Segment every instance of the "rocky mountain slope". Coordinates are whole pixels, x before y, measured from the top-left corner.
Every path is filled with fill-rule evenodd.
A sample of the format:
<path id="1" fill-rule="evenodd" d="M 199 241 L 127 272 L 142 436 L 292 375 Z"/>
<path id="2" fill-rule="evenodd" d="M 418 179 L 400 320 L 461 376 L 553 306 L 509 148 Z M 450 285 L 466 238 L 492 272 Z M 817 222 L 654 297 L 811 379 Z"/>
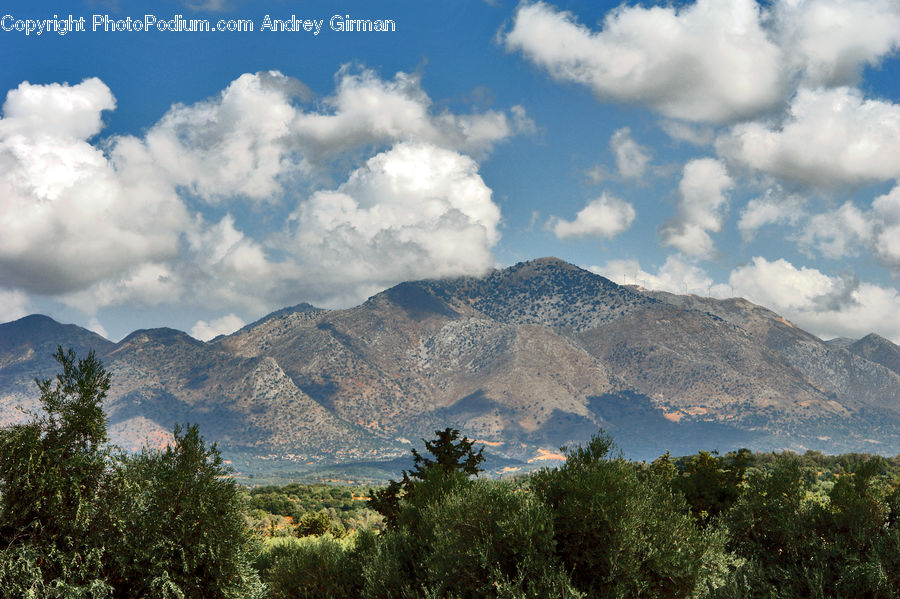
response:
<path id="1" fill-rule="evenodd" d="M 6 424 L 24 417 L 14 406 L 34 409 L 36 390 L 30 379 L 54 373 L 51 355 L 57 344 L 83 351 L 93 346 L 114 377 L 107 406 L 113 437 L 125 447 L 164 442 L 175 421 L 192 421 L 226 450 L 285 456 L 300 462 L 384 459 L 408 453 L 408 441 L 452 425 L 488 445 L 491 453 L 522 461 L 541 458 L 562 444 L 584 441 L 602 426 L 631 456 L 651 458 L 667 450 L 677 454 L 715 448 L 858 450 L 900 454 L 900 348 L 877 335 L 830 345 L 763 308 L 740 299 L 718 300 L 625 287 L 561 261 L 547 257 L 493 272 L 484 277 L 402 283 L 348 310 L 321 310 L 305 304 L 280 310 L 229 335 L 204 344 L 172 329 L 137 331 L 115 345 L 85 330 L 36 315 L 0 326 L 0 420 Z"/>

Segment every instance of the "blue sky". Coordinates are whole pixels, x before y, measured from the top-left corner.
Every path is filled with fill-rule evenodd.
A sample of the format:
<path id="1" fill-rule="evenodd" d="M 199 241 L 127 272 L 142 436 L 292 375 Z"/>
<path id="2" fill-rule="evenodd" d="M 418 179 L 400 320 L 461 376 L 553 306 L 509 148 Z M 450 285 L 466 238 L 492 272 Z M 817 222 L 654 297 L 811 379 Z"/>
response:
<path id="1" fill-rule="evenodd" d="M 825 338 L 878 333 L 900 342 L 900 61 L 900 4 L 894 0 L 747 0 L 653 3 L 449 1 L 248 2 L 230 0 L 119 2 L 4 2 L 0 16 L 0 97 L 0 322 L 37 311 L 91 328 L 115 340 L 135 329 L 170 325 L 206 339 L 303 300 L 325 307 L 348 307 L 401 280 L 471 274 L 546 255 L 557 256 L 621 282 L 716 297 L 745 296 Z M 94 18 L 145 22 L 245 20 L 254 31 L 93 31 Z M 334 31 L 332 16 L 394 21 L 390 32 Z M 84 19 L 85 31 L 29 33 L 25 30 L 54 17 Z M 321 22 L 320 31 L 262 31 L 266 18 Z"/>

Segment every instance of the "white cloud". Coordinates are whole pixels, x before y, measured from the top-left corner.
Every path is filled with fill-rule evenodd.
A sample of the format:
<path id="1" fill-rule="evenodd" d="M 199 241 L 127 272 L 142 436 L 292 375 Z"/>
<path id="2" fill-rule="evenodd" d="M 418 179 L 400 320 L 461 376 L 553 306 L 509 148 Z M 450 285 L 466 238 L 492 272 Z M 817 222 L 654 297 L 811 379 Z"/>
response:
<path id="1" fill-rule="evenodd" d="M 312 95 L 305 85 L 276 71 L 242 75 L 214 98 L 188 106 L 175 104 L 146 135 L 146 145 L 154 160 L 165 169 L 173 183 L 186 188 L 206 201 L 214 202 L 237 196 L 261 202 L 282 200 L 285 188 L 310 179 L 318 166 L 352 151 L 379 149 L 403 141 L 428 143 L 481 157 L 497 143 L 515 134 L 534 132 L 535 127 L 522 106 L 514 106 L 507 112 L 490 110 L 482 113 L 460 114 L 433 110 L 432 101 L 422 88 L 419 75 L 398 72 L 392 80 L 383 80 L 371 70 L 343 67 L 336 75 L 336 91 L 306 111 L 305 107 Z"/>
<path id="2" fill-rule="evenodd" d="M 599 266 L 591 266 L 588 270 L 609 278 L 620 284 L 636 284 L 647 289 L 663 291 L 680 294 L 711 295 L 715 297 L 725 297 L 728 286 L 713 283 L 712 279 L 703 269 L 679 256 L 671 254 L 655 274 L 642 269 L 638 260 L 634 259 L 624 260 L 613 260 Z"/>
<path id="3" fill-rule="evenodd" d="M 155 262 L 149 262 L 134 266 L 120 275 L 107 277 L 94 283 L 86 288 L 59 295 L 59 299 L 65 304 L 78 309 L 87 314 L 94 314 L 99 307 L 116 306 L 126 304 L 134 304 L 144 306 L 155 306 L 166 303 L 176 304 L 183 299 L 184 293 L 181 281 L 174 271 L 175 265 Z"/>
<path id="4" fill-rule="evenodd" d="M 896 186 L 888 193 L 876 198 L 869 210 L 863 211 L 851 202 L 846 202 L 836 209 L 810 217 L 805 224 L 799 239 L 801 247 L 808 249 L 814 248 L 827 257 L 835 259 L 856 255 L 862 249 L 868 249 L 884 265 L 891 269 L 896 273 L 900 273 L 900 186 Z"/>
<path id="5" fill-rule="evenodd" d="M 220 335 L 227 335 L 233 333 L 247 324 L 235 314 L 231 313 L 209 323 L 200 319 L 192 328 L 190 335 L 196 339 L 203 341 L 209 341 Z"/>
<path id="6" fill-rule="evenodd" d="M 499 239 L 500 210 L 492 200 L 492 193 L 479 176 L 477 162 L 455 151 L 419 143 L 402 143 L 371 158 L 336 189 L 316 192 L 308 201 L 301 202 L 292 216 L 292 232 L 283 247 L 296 263 L 298 281 L 309 297 L 327 305 L 344 304 L 361 299 L 389 284 L 416 278 L 455 276 L 480 273 L 494 265 L 491 248 Z"/>
<path id="7" fill-rule="evenodd" d="M 297 112 L 291 102 L 296 87 L 293 81 L 276 72 L 241 75 L 215 98 L 188 106 L 175 104 L 146 135 L 146 145 L 154 161 L 164 169 L 174 184 L 186 187 L 199 196 L 211 201 L 230 196 L 242 196 L 259 201 L 278 199 L 281 191 L 280 179 L 285 173 L 304 170 L 302 160 L 292 153 L 286 141 Z"/>
<path id="8" fill-rule="evenodd" d="M 23 317 L 29 314 L 31 304 L 28 296 L 20 290 L 0 288 L 0 323 L 9 322 Z"/>
<path id="9" fill-rule="evenodd" d="M 689 161 L 685 166 L 679 188 L 680 199 L 676 215 L 661 226 L 660 233 L 664 245 L 669 245 L 690 256 L 711 258 L 715 248 L 709 232 L 718 232 L 722 225 L 722 211 L 727 202 L 725 193 L 735 185 L 723 164 L 717 160 L 706 158 Z"/>
<path id="10" fill-rule="evenodd" d="M 757 256 L 751 263 L 733 270 L 729 281 L 739 295 L 778 312 L 801 327 L 825 339 L 842 336 L 857 338 L 874 331 L 897 342 L 900 341 L 900 321 L 896 318 L 900 305 L 900 293 L 895 289 L 857 281 L 852 278 L 829 276 L 813 268 L 797 267 L 781 258 L 772 262 Z"/>
<path id="11" fill-rule="evenodd" d="M 107 155 L 86 141 L 100 130 L 102 112 L 115 106 L 109 89 L 97 79 L 89 79 L 80 84 L 36 86 L 25 83 L 8 93 L 0 126 L 0 244 L 0 279 L 27 292 L 53 294 L 81 289 L 95 281 L 114 276 L 143 261 L 175 257 L 177 251 L 179 231 L 187 221 L 185 209 L 171 187 L 160 183 L 160 173 L 134 138 L 118 138 Z"/>
<path id="12" fill-rule="evenodd" d="M 335 93 L 312 104 L 312 92 L 298 81 L 273 71 L 240 76 L 216 97 L 190 105 L 175 104 L 143 137 L 119 136 L 93 141 L 102 128 L 102 113 L 116 107 L 111 91 L 97 78 L 79 84 L 23 85 L 8 93 L 0 133 L 0 281 L 25 293 L 45 293 L 92 316 L 100 307 L 132 304 L 153 306 L 186 302 L 218 311 L 241 310 L 256 314 L 292 301 L 311 300 L 333 305 L 355 303 L 385 286 L 413 277 L 476 274 L 493 265 L 492 248 L 499 238 L 500 211 L 480 176 L 477 160 L 508 136 L 536 131 L 523 107 L 461 114 L 435 108 L 417 76 L 400 73 L 386 81 L 368 70 L 345 67 L 337 73 Z M 259 212 L 275 201 L 294 211 L 284 230 L 259 233 L 256 240 L 229 214 L 206 220 L 206 204 L 250 201 Z"/>
<path id="13" fill-rule="evenodd" d="M 792 101 L 788 118 L 779 126 L 768 126 L 761 123 L 747 123 L 738 125 L 716 142 L 719 154 L 755 170 L 787 179 L 815 185 L 854 184 L 889 180 L 900 177 L 900 105 L 885 101 L 864 99 L 860 91 L 848 88 L 827 89 L 801 89 Z"/>
<path id="14" fill-rule="evenodd" d="M 801 196 L 786 193 L 778 186 L 767 189 L 762 197 L 750 200 L 741 212 L 738 227 L 745 241 L 751 241 L 759 229 L 767 225 L 780 224 L 796 225 L 805 215 L 804 205 L 806 201 Z"/>
<path id="15" fill-rule="evenodd" d="M 699 126 L 678 121 L 670 120 L 664 120 L 659 123 L 662 130 L 670 137 L 678 141 L 689 143 L 696 146 L 708 146 L 712 145 L 715 139 L 714 129 L 710 127 Z"/>
<path id="16" fill-rule="evenodd" d="M 594 31 L 578 23 L 571 13 L 559 11 L 543 2 L 521 5 L 515 15 L 512 28 L 504 37 L 507 49 L 520 51 L 535 64 L 546 69 L 554 78 L 586 84 L 601 98 L 625 102 L 646 103 L 668 117 L 692 121 L 725 122 L 752 117 L 776 107 L 785 94 L 787 80 L 781 51 L 762 27 L 760 6 L 753 0 L 699 0 L 679 9 L 658 6 L 650 8 L 621 6 L 607 14 L 601 30 Z"/>
<path id="17" fill-rule="evenodd" d="M 900 4 L 894 0 L 783 0 L 774 4 L 775 20 L 781 44 L 796 69 L 802 71 L 807 86 L 820 86 L 852 85 L 858 83 L 863 67 L 878 65 L 883 57 L 896 50 L 900 41 Z"/>
<path id="18" fill-rule="evenodd" d="M 609 278 L 621 284 L 638 284 L 646 288 L 682 294 L 708 295 L 715 298 L 738 296 L 770 309 L 824 339 L 839 337 L 859 338 L 871 332 L 875 332 L 900 343 L 900 321 L 895 317 L 900 309 L 900 292 L 896 289 L 859 281 L 851 276 L 830 276 L 814 268 L 798 267 L 783 259 L 771 261 L 756 256 L 749 264 L 735 268 L 730 274 L 728 284 L 716 283 L 703 269 L 673 254 L 655 273 L 643 270 L 637 260 L 613 260 L 602 265 L 588 267 L 591 271 Z"/>
<path id="19" fill-rule="evenodd" d="M 751 264 L 739 267 L 731 273 L 729 281 L 740 295 L 754 302 L 782 313 L 795 313 L 801 309 L 808 309 L 814 306 L 817 299 L 828 295 L 834 288 L 834 280 L 815 269 L 803 267 L 799 269 L 784 259 L 780 259 L 770 262 L 761 257 L 755 257 Z"/>
<path id="20" fill-rule="evenodd" d="M 630 227 L 636 215 L 634 208 L 630 203 L 604 193 L 600 197 L 590 201 L 576 216 L 573 221 L 568 221 L 555 217 L 551 218 L 550 224 L 556 236 L 561 239 L 576 237 L 589 237 L 612 238 Z"/>
<path id="21" fill-rule="evenodd" d="M 96 316 L 93 316 L 89 321 L 87 327 L 90 330 L 105 338 L 108 338 L 108 334 L 105 328 Z"/>
<path id="22" fill-rule="evenodd" d="M 896 186 L 888 193 L 875 199 L 869 217 L 872 227 L 872 243 L 875 254 L 881 262 L 893 269 L 895 273 L 900 273 L 900 186 Z"/>
<path id="23" fill-rule="evenodd" d="M 417 74 L 397 73 L 393 80 L 382 80 L 371 70 L 354 71 L 349 66 L 339 70 L 336 92 L 322 101 L 322 110 L 297 114 L 291 127 L 297 144 L 316 156 L 326 155 L 354 147 L 401 141 L 428 143 L 471 154 L 480 155 L 491 150 L 494 144 L 518 133 L 532 133 L 536 128 L 522 106 L 513 106 L 508 114 L 497 111 L 459 115 L 444 111 L 436 113 L 432 110 L 432 102 L 421 86 L 421 80 Z"/>
<path id="24" fill-rule="evenodd" d="M 868 242 L 872 235 L 871 226 L 866 215 L 851 202 L 846 202 L 836 210 L 812 216 L 806 224 L 800 240 L 802 246 L 815 247 L 825 256 L 834 259 L 856 254 L 859 247 Z"/>
<path id="25" fill-rule="evenodd" d="M 650 155 L 647 149 L 636 142 L 632 139 L 630 128 L 624 127 L 615 131 L 611 137 L 610 146 L 614 153 L 616 163 L 620 176 L 626 179 L 638 179 L 642 177 L 650 160 Z"/>

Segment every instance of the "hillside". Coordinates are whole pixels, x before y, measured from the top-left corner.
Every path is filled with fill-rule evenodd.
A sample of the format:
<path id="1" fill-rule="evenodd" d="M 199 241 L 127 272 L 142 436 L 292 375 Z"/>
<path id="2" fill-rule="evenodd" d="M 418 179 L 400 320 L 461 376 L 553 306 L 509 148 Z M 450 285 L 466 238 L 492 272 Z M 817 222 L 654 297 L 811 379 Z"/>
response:
<path id="1" fill-rule="evenodd" d="M 738 446 L 900 453 L 900 347 L 875 335 L 841 344 L 828 344 L 768 310 L 741 299 L 718 300 L 656 292 L 620 285 L 557 259 L 545 258 L 494 271 L 483 277 L 401 283 L 347 310 L 321 310 L 305 304 L 277 311 L 231 334 L 205 344 L 171 328 L 134 332 L 116 345 L 77 327 L 35 315 L 0 327 L 0 416 L 6 423 L 17 419 L 13 405 L 32 406 L 37 394 L 30 379 L 52 373 L 51 353 L 58 343 L 82 351 L 93 346 L 114 376 L 107 408 L 115 440 L 127 447 L 163 442 L 175 421 L 199 422 L 206 436 L 228 450 L 262 456 L 288 456 L 297 463 L 390 459 L 407 453 L 408 443 L 446 426 L 457 426 L 471 437 L 487 443 L 491 454 L 525 463 L 563 445 L 583 441 L 601 427 L 611 432 L 626 452 L 636 457 Z"/>

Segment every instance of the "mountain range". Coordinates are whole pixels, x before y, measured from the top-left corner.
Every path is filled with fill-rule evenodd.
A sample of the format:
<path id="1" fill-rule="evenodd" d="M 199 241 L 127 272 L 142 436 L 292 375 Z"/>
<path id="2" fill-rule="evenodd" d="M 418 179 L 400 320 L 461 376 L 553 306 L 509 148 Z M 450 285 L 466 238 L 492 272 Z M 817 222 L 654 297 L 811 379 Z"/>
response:
<path id="1" fill-rule="evenodd" d="M 58 344 L 82 354 L 93 348 L 113 376 L 106 406 L 112 440 L 127 449 L 165 444 L 175 422 L 193 422 L 226 453 L 305 464 L 387 460 L 409 454 L 410 443 L 447 426 L 457 427 L 507 464 L 555 459 L 559 446 L 585 441 L 604 428 L 629 457 L 650 459 L 668 450 L 674 455 L 709 449 L 858 451 L 900 454 L 900 347 L 874 333 L 858 340 L 821 340 L 768 309 L 738 298 L 723 300 L 623 286 L 555 258 L 542 258 L 474 277 L 401 283 L 348 310 L 326 310 L 303 304 L 273 313 L 231 334 L 204 343 L 174 329 L 137 330 L 116 344 L 80 327 L 35 314 L 0 326 L 0 426 L 22 421 L 38 408 L 34 377 L 50 377 L 57 371 L 52 355 Z"/>

